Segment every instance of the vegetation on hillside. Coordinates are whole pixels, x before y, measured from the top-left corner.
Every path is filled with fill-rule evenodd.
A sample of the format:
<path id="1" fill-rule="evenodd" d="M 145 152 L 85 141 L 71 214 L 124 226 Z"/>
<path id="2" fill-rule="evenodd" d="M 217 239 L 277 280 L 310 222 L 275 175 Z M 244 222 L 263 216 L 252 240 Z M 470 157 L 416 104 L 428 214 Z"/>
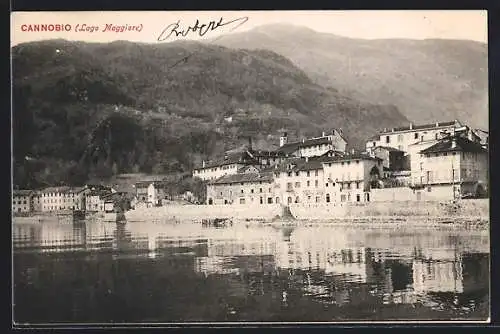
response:
<path id="1" fill-rule="evenodd" d="M 99 44 L 54 40 L 16 45 L 12 50 L 13 64 L 14 186 L 31 188 L 59 184 L 80 184 L 91 178 L 106 178 L 119 173 L 135 172 L 154 173 L 180 173 L 188 171 L 202 160 L 219 157 L 224 151 L 242 146 L 250 136 L 259 148 L 270 148 L 278 143 L 279 131 L 285 129 L 295 138 L 341 127 L 353 146 L 358 146 L 379 128 L 400 125 L 408 120 L 394 107 L 359 102 L 313 83 L 304 72 L 293 65 L 288 59 L 269 51 L 232 50 L 223 47 L 184 42 L 151 45 L 122 42 Z"/>
<path id="2" fill-rule="evenodd" d="M 326 33 L 321 33 L 304 27 L 285 24 L 262 25 L 249 31 L 227 35 L 214 42 L 225 47 L 252 49 L 268 49 L 287 57 L 296 65 L 303 70 L 316 82 L 325 86 L 332 86 L 342 93 L 363 101 L 368 101 L 372 103 L 393 104 L 409 119 L 418 123 L 428 123 L 458 119 L 473 126 L 488 129 L 488 46 L 484 43 L 466 40 L 428 39 L 424 40 L 390 39 L 371 40 L 347 38 Z"/>

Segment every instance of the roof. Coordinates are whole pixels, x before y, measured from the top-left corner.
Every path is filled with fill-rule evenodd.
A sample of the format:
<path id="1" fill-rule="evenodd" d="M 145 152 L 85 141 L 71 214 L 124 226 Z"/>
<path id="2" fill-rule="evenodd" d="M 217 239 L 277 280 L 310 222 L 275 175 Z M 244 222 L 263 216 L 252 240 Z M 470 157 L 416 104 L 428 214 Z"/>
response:
<path id="1" fill-rule="evenodd" d="M 292 170 L 293 171 L 305 171 L 322 169 L 323 167 L 321 160 L 315 159 L 314 160 L 302 161 L 295 166 Z"/>
<path id="2" fill-rule="evenodd" d="M 414 125 L 410 126 L 398 127 L 387 129 L 385 131 L 381 131 L 381 133 L 388 133 L 406 131 L 427 129 L 439 127 L 446 127 L 455 125 L 458 121 L 452 121 L 442 122 L 430 123 L 432 124 Z"/>
<path id="3" fill-rule="evenodd" d="M 13 190 L 13 196 L 28 196 L 34 193 L 32 190 Z"/>
<path id="4" fill-rule="evenodd" d="M 199 165 L 193 169 L 204 169 L 222 166 L 232 164 L 241 164 L 250 165 L 259 164 L 257 160 L 253 159 L 249 154 L 247 150 L 243 152 L 240 152 L 229 154 L 222 159 L 214 160 L 216 161 L 207 162 L 204 167 Z"/>
<path id="5" fill-rule="evenodd" d="M 487 153 L 486 149 L 483 148 L 481 144 L 471 141 L 467 138 L 457 136 L 451 137 L 440 140 L 439 142 L 419 152 L 423 154 L 429 153 L 448 152 L 454 151 L 471 152 L 483 153 Z M 453 148 L 453 141 L 457 144 Z"/>
<path id="6" fill-rule="evenodd" d="M 248 150 L 248 151 L 252 156 L 257 157 L 286 157 L 286 153 L 285 153 L 281 151 L 274 151 L 256 150 Z"/>
<path id="7" fill-rule="evenodd" d="M 221 177 L 209 183 L 212 184 L 221 184 L 242 183 L 250 183 L 268 181 L 272 181 L 273 177 L 272 173 L 265 172 L 267 173 L 247 173 L 227 175 Z"/>
<path id="8" fill-rule="evenodd" d="M 380 139 L 380 134 L 375 134 L 377 135 L 374 135 L 368 138 L 368 141 L 375 141 Z"/>
<path id="9" fill-rule="evenodd" d="M 292 153 L 298 149 L 302 147 L 314 146 L 316 145 L 327 144 L 331 144 L 332 140 L 328 139 L 326 136 L 324 137 L 312 139 L 308 139 L 303 141 L 288 143 L 282 146 L 277 149 L 277 152 L 290 153 Z"/>
<path id="10" fill-rule="evenodd" d="M 77 193 L 87 189 L 86 187 L 74 187 L 64 186 L 60 186 L 58 187 L 48 187 L 41 190 L 42 193 Z"/>
<path id="11" fill-rule="evenodd" d="M 148 186 L 152 184 L 156 187 L 161 186 L 165 183 L 162 181 L 139 181 L 135 183 L 136 188 L 137 187 L 150 187 Z"/>
<path id="12" fill-rule="evenodd" d="M 384 146 L 377 146 L 374 148 L 372 148 L 372 150 L 379 149 L 384 149 L 390 152 L 397 152 L 406 153 L 403 151 L 392 147 Z"/>
<path id="13" fill-rule="evenodd" d="M 325 157 L 321 157 L 320 161 L 324 163 L 333 162 L 349 161 L 356 160 L 368 160 L 375 161 L 379 161 L 383 160 L 377 157 L 372 157 L 368 155 L 359 153 L 354 153 L 356 154 L 347 154 L 343 156 Z"/>

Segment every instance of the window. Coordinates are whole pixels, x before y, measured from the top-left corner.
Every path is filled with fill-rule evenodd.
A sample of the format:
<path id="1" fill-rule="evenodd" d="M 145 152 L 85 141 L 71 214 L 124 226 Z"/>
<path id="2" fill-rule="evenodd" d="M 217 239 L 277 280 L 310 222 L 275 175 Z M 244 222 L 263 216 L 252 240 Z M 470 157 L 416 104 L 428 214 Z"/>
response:
<path id="1" fill-rule="evenodd" d="M 345 202 L 346 200 L 346 195 L 341 195 L 341 202 Z"/>
<path id="2" fill-rule="evenodd" d="M 386 143 L 390 143 L 390 136 L 386 136 Z"/>
<path id="3" fill-rule="evenodd" d="M 327 183 L 325 183 L 325 187 L 328 187 L 330 185 Z"/>
<path id="4" fill-rule="evenodd" d="M 419 135 L 417 131 L 414 135 L 414 139 L 418 139 L 418 135 Z"/>
<path id="5" fill-rule="evenodd" d="M 295 185 L 296 188 L 300 188 L 300 182 L 296 182 Z"/>
<path id="6" fill-rule="evenodd" d="M 275 203 L 278 204 L 280 203 L 279 197 L 276 197 L 275 199 Z"/>
<path id="7" fill-rule="evenodd" d="M 360 182 L 356 182 L 356 189 L 359 189 L 360 187 Z"/>
<path id="8" fill-rule="evenodd" d="M 330 194 L 326 194 L 326 202 L 329 203 L 330 203 Z"/>
<path id="9" fill-rule="evenodd" d="M 356 196 L 356 201 L 359 202 L 360 202 L 360 196 L 358 193 Z"/>
<path id="10" fill-rule="evenodd" d="M 318 196 L 316 196 L 315 200 L 317 204 L 319 201 L 320 197 Z"/>
<path id="11" fill-rule="evenodd" d="M 297 176 L 299 176 L 299 171 L 298 171 L 294 174 Z"/>
<path id="12" fill-rule="evenodd" d="M 292 176 L 292 172 L 288 172 L 288 176 L 291 177 Z"/>
<path id="13" fill-rule="evenodd" d="M 307 171 L 307 177 L 310 177 L 310 171 Z"/>
<path id="14" fill-rule="evenodd" d="M 260 197 L 260 204 L 263 204 L 263 197 Z"/>
<path id="15" fill-rule="evenodd" d="M 315 180 L 315 187 L 317 188 L 319 184 L 318 180 Z"/>
<path id="16" fill-rule="evenodd" d="M 299 203 L 300 201 L 299 202 L 299 197 L 297 196 L 295 200 L 295 203 Z"/>
<path id="17" fill-rule="evenodd" d="M 310 185 L 310 181 L 307 181 L 307 187 L 311 186 Z"/>
<path id="18" fill-rule="evenodd" d="M 262 193 L 263 192 L 262 188 L 259 188 L 259 192 Z"/>
<path id="19" fill-rule="evenodd" d="M 270 196 L 268 199 L 268 204 L 272 204 L 273 202 L 272 198 Z"/>
<path id="20" fill-rule="evenodd" d="M 373 147 L 377 146 L 376 145 L 376 142 L 373 142 Z"/>
<path id="21" fill-rule="evenodd" d="M 251 189 L 251 193 L 254 193 L 254 189 Z"/>
<path id="22" fill-rule="evenodd" d="M 398 142 L 402 142 L 403 140 L 403 135 L 401 134 L 400 133 L 397 137 Z"/>
<path id="23" fill-rule="evenodd" d="M 315 176 L 318 176 L 318 170 L 315 171 Z"/>

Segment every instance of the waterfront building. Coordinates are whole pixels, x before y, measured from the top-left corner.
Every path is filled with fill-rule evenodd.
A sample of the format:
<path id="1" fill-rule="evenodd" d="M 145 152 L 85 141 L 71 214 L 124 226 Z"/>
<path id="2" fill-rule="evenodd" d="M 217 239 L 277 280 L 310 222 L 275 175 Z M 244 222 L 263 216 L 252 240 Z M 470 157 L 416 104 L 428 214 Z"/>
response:
<path id="1" fill-rule="evenodd" d="M 429 192 L 442 192 L 444 197 L 457 198 L 466 194 L 477 195 L 484 195 L 487 190 L 488 178 L 488 154 L 481 144 L 471 140 L 465 136 L 459 135 L 455 135 L 440 140 L 433 145 L 420 151 L 418 158 L 412 165 L 412 176 L 413 184 L 417 186 L 425 186 Z"/>
<path id="2" fill-rule="evenodd" d="M 85 187 L 74 187 L 63 186 L 59 187 L 49 187 L 40 191 L 41 210 L 45 212 L 65 210 L 85 210 L 86 207 L 85 202 L 86 195 L 90 190 Z"/>
<path id="3" fill-rule="evenodd" d="M 35 196 L 35 192 L 31 190 L 14 190 L 12 198 L 12 213 L 21 213 L 30 212 L 34 210 L 34 206 L 33 199 Z"/>
<path id="4" fill-rule="evenodd" d="M 355 153 L 351 154 L 322 157 L 323 170 L 325 177 L 324 183 L 326 189 L 334 192 L 333 198 L 341 202 L 359 202 L 370 201 L 369 193 L 370 189 L 379 187 L 379 179 L 381 178 L 383 169 L 382 159 L 364 154 Z"/>
<path id="5" fill-rule="evenodd" d="M 291 156 L 300 157 L 309 157 L 320 156 L 329 151 L 345 152 L 346 150 L 347 142 L 343 135 L 342 130 L 333 129 L 331 133 L 327 134 L 324 131 L 321 136 L 307 139 L 303 139 L 299 141 L 291 142 L 288 141 L 288 136 L 286 132 L 280 137 L 280 146 L 277 151 Z"/>
<path id="6" fill-rule="evenodd" d="M 86 187 L 90 190 L 86 194 L 85 207 L 86 211 L 104 211 L 104 206 L 105 202 L 104 198 L 105 196 L 113 193 L 111 188 L 105 186 L 99 185 L 87 185 Z"/>
<path id="7" fill-rule="evenodd" d="M 273 175 L 271 172 L 243 173 L 222 176 L 216 180 L 209 182 L 207 186 L 207 204 L 211 205 L 214 204 L 270 204 L 275 203 L 276 199 Z"/>
<path id="8" fill-rule="evenodd" d="M 279 167 L 274 168 L 275 184 L 279 193 L 276 197 L 276 203 L 285 203 L 289 205 L 293 203 L 320 203 L 334 201 L 334 199 L 325 195 L 325 186 L 323 166 L 320 160 L 304 158 L 306 159 L 292 159 Z"/>
<path id="9" fill-rule="evenodd" d="M 366 147 L 367 151 L 371 151 L 374 148 L 379 146 L 390 147 L 406 152 L 408 151 L 408 146 L 417 142 L 439 139 L 442 133 L 452 133 L 454 129 L 464 127 L 459 121 L 455 120 L 454 121 L 438 122 L 429 124 L 417 125 L 410 123 L 409 126 L 398 127 L 389 129 L 386 128 L 366 143 Z"/>
<path id="10" fill-rule="evenodd" d="M 160 181 L 140 181 L 135 184 L 137 202 L 143 203 L 147 206 L 158 206 L 162 205 L 162 201 L 166 198 L 165 187 L 164 182 Z"/>
<path id="11" fill-rule="evenodd" d="M 258 160 L 252 156 L 253 155 L 246 150 L 243 152 L 239 152 L 225 155 L 223 159 L 210 162 L 203 161 L 201 166 L 197 167 L 193 170 L 193 176 L 205 180 L 214 180 L 226 175 L 231 175 L 236 174 L 242 171 L 242 168 L 246 168 L 248 166 L 261 166 Z"/>

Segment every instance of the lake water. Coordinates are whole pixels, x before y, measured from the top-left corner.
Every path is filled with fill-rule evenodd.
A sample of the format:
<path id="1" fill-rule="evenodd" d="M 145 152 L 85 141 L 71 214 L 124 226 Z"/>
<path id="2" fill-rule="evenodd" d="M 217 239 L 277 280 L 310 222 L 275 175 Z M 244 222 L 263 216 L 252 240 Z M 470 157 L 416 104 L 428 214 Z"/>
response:
<path id="1" fill-rule="evenodd" d="M 234 226 L 225 228 L 203 227 L 196 223 L 148 222 L 110 223 L 88 222 L 13 224 L 14 262 L 14 320 L 18 323 L 125 323 L 234 322 L 309 322 L 431 320 L 462 320 L 485 321 L 489 315 L 489 235 L 487 231 L 473 231 L 410 229 L 365 229 L 327 226 L 309 227 Z"/>

